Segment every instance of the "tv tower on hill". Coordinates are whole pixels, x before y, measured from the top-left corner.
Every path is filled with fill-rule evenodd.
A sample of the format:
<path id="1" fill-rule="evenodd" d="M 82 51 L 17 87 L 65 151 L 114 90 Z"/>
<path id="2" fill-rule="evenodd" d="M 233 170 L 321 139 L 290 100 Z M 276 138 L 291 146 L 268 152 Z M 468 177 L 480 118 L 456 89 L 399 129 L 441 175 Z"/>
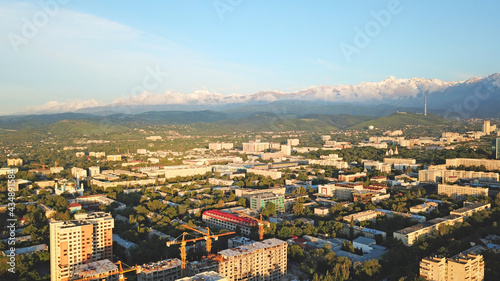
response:
<path id="1" fill-rule="evenodd" d="M 426 117 L 427 113 L 427 97 L 425 94 L 424 99 L 424 114 Z"/>

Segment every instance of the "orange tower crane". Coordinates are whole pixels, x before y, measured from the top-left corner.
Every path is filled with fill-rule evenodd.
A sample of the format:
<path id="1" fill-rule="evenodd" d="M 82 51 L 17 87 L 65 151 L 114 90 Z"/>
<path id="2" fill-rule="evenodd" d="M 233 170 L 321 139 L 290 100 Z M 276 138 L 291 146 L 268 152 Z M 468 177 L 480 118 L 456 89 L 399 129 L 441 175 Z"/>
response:
<path id="1" fill-rule="evenodd" d="M 259 238 L 261 240 L 263 240 L 264 232 L 264 222 L 266 222 L 262 219 L 262 215 L 260 213 L 260 219 L 250 216 L 238 211 L 233 211 L 236 213 L 243 216 L 254 220 L 258 222 L 258 226 Z"/>
<path id="2" fill-rule="evenodd" d="M 167 247 L 169 247 L 172 245 L 176 244 L 180 244 L 180 249 L 181 263 L 182 261 L 181 267 L 183 275 L 184 275 L 186 264 L 187 253 L 186 248 L 186 244 L 190 242 L 201 241 L 199 240 L 204 240 L 204 237 L 202 237 L 186 240 L 185 237 L 188 233 L 185 232 L 181 234 L 182 238 L 182 240 L 180 241 L 176 241 L 180 236 L 175 239 L 175 240 L 166 242 Z"/>
<path id="3" fill-rule="evenodd" d="M 207 229 L 206 232 L 201 231 L 197 229 L 189 227 L 189 226 L 184 224 L 181 226 L 184 226 L 186 228 L 197 232 L 203 234 L 206 241 L 206 246 L 207 254 L 210 255 L 212 246 L 211 244 L 211 240 L 212 238 L 216 241 L 219 239 L 217 238 L 221 236 L 234 234 L 237 232 L 230 232 L 214 235 L 215 234 L 211 234 L 209 227 L 205 228 Z"/>
<path id="4" fill-rule="evenodd" d="M 43 170 L 46 170 L 46 166 L 48 165 L 45 164 L 32 164 L 38 166 L 42 166 Z"/>

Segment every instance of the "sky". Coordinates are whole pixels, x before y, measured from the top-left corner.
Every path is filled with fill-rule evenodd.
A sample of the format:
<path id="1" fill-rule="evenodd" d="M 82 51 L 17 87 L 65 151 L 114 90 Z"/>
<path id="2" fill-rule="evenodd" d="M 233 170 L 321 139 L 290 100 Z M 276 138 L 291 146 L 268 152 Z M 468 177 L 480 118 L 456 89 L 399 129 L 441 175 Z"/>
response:
<path id="1" fill-rule="evenodd" d="M 287 1 L 237 0 L 136 1 L 58 0 L 22 1 L 0 0 L 0 115 L 34 112 L 46 107 L 78 103 L 81 107 L 107 104 L 138 95 L 145 91 L 153 93 L 175 92 L 192 93 L 202 90 L 210 93 L 231 94 L 248 94 L 269 90 L 292 92 L 313 86 L 351 84 L 380 81 L 389 77 L 406 78 L 419 77 L 440 79 L 446 81 L 460 81 L 499 72 L 500 58 L 499 1 L 385 1 Z"/>

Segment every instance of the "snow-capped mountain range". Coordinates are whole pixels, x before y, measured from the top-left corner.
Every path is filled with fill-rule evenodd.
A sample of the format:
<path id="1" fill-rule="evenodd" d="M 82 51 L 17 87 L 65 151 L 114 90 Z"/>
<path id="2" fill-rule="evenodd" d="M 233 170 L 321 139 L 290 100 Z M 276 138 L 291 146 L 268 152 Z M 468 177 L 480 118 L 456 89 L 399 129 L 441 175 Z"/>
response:
<path id="1" fill-rule="evenodd" d="M 95 112 L 100 111 L 131 112 L 133 108 L 141 107 L 141 111 L 154 110 L 191 110 L 210 109 L 232 105 L 255 104 L 294 100 L 303 101 L 313 101 L 323 103 L 357 103 L 366 105 L 385 104 L 414 107 L 418 104 L 423 104 L 423 96 L 428 96 L 428 109 L 446 109 L 456 104 L 463 107 L 472 106 L 476 103 L 496 106 L 500 104 L 500 74 L 496 73 L 485 77 L 475 77 L 461 82 L 449 81 L 442 81 L 438 79 L 424 78 L 398 79 L 392 76 L 379 82 L 363 82 L 356 85 L 314 86 L 295 92 L 263 91 L 248 95 L 238 94 L 225 95 L 212 91 L 201 90 L 190 93 L 171 92 L 159 93 L 145 92 L 139 95 L 116 99 L 112 102 L 107 104 L 94 100 L 78 100 L 70 102 L 62 102 L 52 101 L 43 105 L 29 108 L 30 113 L 81 112 Z"/>

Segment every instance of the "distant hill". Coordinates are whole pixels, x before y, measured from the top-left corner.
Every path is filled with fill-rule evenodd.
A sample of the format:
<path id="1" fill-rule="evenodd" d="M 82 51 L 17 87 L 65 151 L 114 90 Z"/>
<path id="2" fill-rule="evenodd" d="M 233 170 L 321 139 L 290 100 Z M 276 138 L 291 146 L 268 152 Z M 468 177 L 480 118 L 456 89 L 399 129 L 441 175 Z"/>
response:
<path id="1" fill-rule="evenodd" d="M 261 131 L 271 131 L 275 132 L 282 131 L 296 131 L 319 132 L 325 132 L 338 130 L 338 127 L 333 126 L 320 120 L 309 118 L 302 118 L 296 119 L 288 118 L 284 118 L 272 113 L 258 113 L 251 116 L 244 117 L 239 119 L 228 120 L 214 123 L 201 123 L 192 125 L 198 130 L 213 134 L 215 133 L 226 134 L 235 132 L 254 131 L 252 132 Z"/>
<path id="2" fill-rule="evenodd" d="M 86 120 L 62 120 L 47 126 L 46 131 L 58 135 L 71 133 L 82 134 L 96 134 L 109 132 L 118 132 L 128 130 L 128 128 L 121 125 L 103 121 L 99 122 L 92 121 Z"/>
<path id="3" fill-rule="evenodd" d="M 95 117 L 91 114 L 73 113 L 69 112 L 67 113 L 50 114 L 30 115 L 18 115 L 0 116 L 0 129 L 17 130 L 21 130 L 26 129 L 37 128 L 49 125 L 62 120 L 74 120 L 90 118 Z"/>
<path id="4" fill-rule="evenodd" d="M 202 111 L 153 111 L 130 115 L 120 114 L 109 115 L 103 118 L 112 122 L 121 123 L 129 122 L 134 123 L 143 123 L 160 125 L 190 124 L 204 122 L 216 122 L 229 119 L 228 115 L 221 112 L 206 110 Z"/>
<path id="5" fill-rule="evenodd" d="M 390 129 L 399 129 L 403 128 L 407 125 L 427 125 L 431 126 L 434 125 L 447 124 L 451 121 L 437 115 L 430 114 L 426 115 L 408 112 L 406 113 L 395 113 L 389 116 L 386 116 L 371 120 L 359 123 L 355 125 L 348 127 L 348 129 L 357 129 L 355 130 L 365 129 L 372 125 L 377 128 Z"/>

